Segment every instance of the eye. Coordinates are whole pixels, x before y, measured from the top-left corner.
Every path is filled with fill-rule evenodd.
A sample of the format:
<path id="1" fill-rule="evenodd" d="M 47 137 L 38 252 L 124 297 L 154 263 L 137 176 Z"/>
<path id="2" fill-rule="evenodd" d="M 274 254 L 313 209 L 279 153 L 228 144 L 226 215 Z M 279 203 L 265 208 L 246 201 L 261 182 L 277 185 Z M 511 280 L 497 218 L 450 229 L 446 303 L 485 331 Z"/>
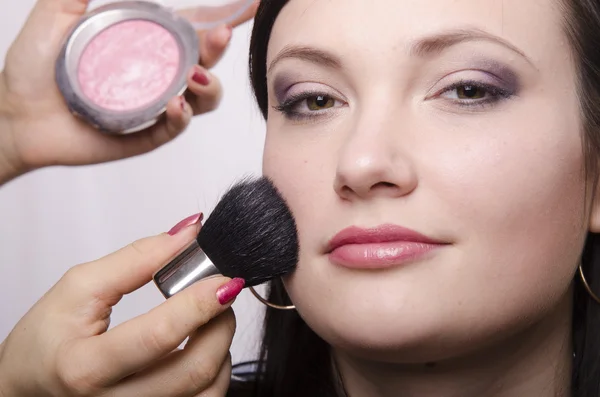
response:
<path id="1" fill-rule="evenodd" d="M 298 120 L 324 116 L 330 112 L 346 104 L 328 93 L 305 91 L 290 96 L 284 100 L 281 104 L 274 107 L 274 109 L 284 114 L 285 118 Z"/>
<path id="2" fill-rule="evenodd" d="M 486 97 L 486 92 L 484 88 L 472 85 L 463 85 L 455 89 L 456 93 L 458 99 L 480 99 Z"/>
<path id="3" fill-rule="evenodd" d="M 324 95 L 319 95 L 315 96 L 312 96 L 306 99 L 306 104 L 308 108 L 312 111 L 314 111 L 331 108 L 335 105 L 335 100 L 331 97 Z"/>
<path id="4" fill-rule="evenodd" d="M 476 106 L 490 106 L 505 99 L 509 98 L 515 94 L 509 90 L 501 88 L 492 84 L 475 81 L 459 81 L 439 91 L 434 97 L 439 97 L 448 101 L 452 104 L 463 107 Z"/>

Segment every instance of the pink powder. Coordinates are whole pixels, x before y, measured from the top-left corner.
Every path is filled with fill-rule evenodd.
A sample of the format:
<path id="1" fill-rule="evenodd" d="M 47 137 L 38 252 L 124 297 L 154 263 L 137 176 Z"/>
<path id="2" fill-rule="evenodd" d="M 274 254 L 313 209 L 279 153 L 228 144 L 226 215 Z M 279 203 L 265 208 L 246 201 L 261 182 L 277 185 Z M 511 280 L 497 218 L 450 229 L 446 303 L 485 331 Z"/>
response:
<path id="1" fill-rule="evenodd" d="M 170 32 L 156 23 L 142 20 L 132 20 L 119 23 L 104 30 L 91 40 L 83 52 L 79 63 L 78 76 L 80 87 L 85 96 L 98 106 L 115 111 L 127 111 L 145 106 L 159 98 L 168 88 L 176 76 L 179 66 L 179 46 Z"/>

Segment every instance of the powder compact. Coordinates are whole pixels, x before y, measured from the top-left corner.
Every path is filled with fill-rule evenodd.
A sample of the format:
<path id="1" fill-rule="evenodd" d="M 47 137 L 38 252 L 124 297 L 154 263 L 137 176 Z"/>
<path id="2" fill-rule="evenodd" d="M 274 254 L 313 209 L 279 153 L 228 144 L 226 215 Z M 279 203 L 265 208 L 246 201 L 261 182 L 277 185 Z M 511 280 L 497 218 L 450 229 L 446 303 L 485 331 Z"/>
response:
<path id="1" fill-rule="evenodd" d="M 114 134 L 126 134 L 144 129 L 156 123 L 165 112 L 168 101 L 175 96 L 182 95 L 187 89 L 187 72 L 200 60 L 198 30 L 207 29 L 236 19 L 253 4 L 255 0 L 204 0 L 194 1 L 191 7 L 186 8 L 182 1 L 161 2 L 148 0 L 136 1 L 111 1 L 92 9 L 73 27 L 65 41 L 56 63 L 56 82 L 71 112 L 103 132 Z M 91 1 L 92 5 L 100 1 Z"/>

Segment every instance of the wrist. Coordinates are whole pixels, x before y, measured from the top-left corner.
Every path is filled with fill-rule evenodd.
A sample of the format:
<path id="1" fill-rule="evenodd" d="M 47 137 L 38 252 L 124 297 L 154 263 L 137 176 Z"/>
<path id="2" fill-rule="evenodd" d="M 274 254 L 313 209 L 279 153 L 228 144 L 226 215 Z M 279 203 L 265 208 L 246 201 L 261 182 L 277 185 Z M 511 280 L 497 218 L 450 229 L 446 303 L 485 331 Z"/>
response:
<path id="1" fill-rule="evenodd" d="M 6 377 L 6 375 L 4 375 L 0 374 L 0 397 L 19 397 L 23 396 L 23 394 L 17 393 L 11 386 L 9 381 Z"/>
<path id="2" fill-rule="evenodd" d="M 24 168 L 21 164 L 15 142 L 15 119 L 13 110 L 9 103 L 8 92 L 3 72 L 0 71 L 0 185 L 24 173 Z M 3 397 L 0 393 L 0 397 Z"/>
<path id="3" fill-rule="evenodd" d="M 7 387 L 4 384 L 2 377 L 2 375 L 0 375 L 0 397 L 12 397 L 11 394 L 11 392 L 9 392 Z"/>
<path id="4" fill-rule="evenodd" d="M 13 397 L 17 395 L 14 392 L 10 390 L 9 382 L 7 376 L 6 371 L 0 371 L 0 397 Z M 2 366 L 0 361 L 0 369 L 2 369 Z M 0 360 L 2 358 L 1 354 L 0 356 Z M 0 347 L 2 346 L 1 344 Z"/>

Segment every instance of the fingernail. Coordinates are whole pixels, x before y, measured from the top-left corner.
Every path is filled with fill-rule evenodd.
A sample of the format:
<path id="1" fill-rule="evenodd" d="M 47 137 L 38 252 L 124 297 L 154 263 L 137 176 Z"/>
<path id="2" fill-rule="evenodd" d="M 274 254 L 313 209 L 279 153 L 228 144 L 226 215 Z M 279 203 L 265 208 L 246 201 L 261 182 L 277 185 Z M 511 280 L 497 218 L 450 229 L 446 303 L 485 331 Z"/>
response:
<path id="1" fill-rule="evenodd" d="M 203 219 L 203 215 L 202 213 L 198 213 L 198 214 L 193 215 L 186 218 L 175 225 L 168 233 L 169 235 L 173 236 L 180 232 L 182 230 L 201 221 Z"/>
<path id="2" fill-rule="evenodd" d="M 180 101 L 180 104 L 181 110 L 185 112 L 185 98 L 182 96 L 179 97 Z"/>
<path id="3" fill-rule="evenodd" d="M 192 77 L 192 80 L 201 85 L 206 86 L 210 83 L 210 79 L 208 78 L 207 74 L 197 69 L 196 69 Z"/>
<path id="4" fill-rule="evenodd" d="M 245 285 L 245 280 L 241 278 L 234 278 L 227 283 L 218 288 L 216 295 L 218 300 L 221 305 L 224 305 L 230 302 L 239 295 L 239 294 L 243 289 Z"/>

